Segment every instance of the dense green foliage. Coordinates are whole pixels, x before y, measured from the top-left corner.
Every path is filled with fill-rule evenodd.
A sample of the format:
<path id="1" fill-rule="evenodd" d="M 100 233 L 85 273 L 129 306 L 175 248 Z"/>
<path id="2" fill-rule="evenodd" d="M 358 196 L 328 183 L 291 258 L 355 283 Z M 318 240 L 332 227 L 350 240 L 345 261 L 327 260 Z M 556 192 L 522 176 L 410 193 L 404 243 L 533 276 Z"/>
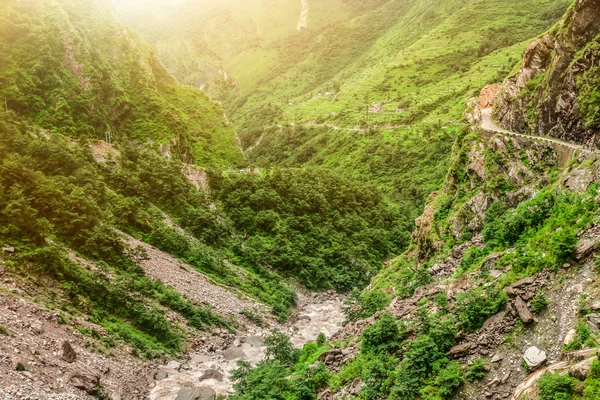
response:
<path id="1" fill-rule="evenodd" d="M 127 139 L 152 140 L 169 146 L 173 156 L 207 166 L 228 166 L 242 162 L 242 155 L 236 145 L 234 133 L 223 117 L 223 111 L 199 90 L 179 85 L 155 56 L 149 46 L 121 24 L 114 16 L 110 2 L 83 0 L 75 7 L 68 1 L 41 0 L 34 5 L 27 2 L 8 0 L 0 4 L 0 97 L 5 105 L 25 120 L 42 128 L 78 138 L 123 140 Z"/>
<path id="2" fill-rule="evenodd" d="M 302 351 L 294 350 L 288 338 L 276 330 L 271 336 L 266 339 L 267 349 L 267 358 L 253 367 L 246 361 L 238 361 L 238 367 L 232 374 L 234 385 L 235 394 L 229 397 L 236 400 L 259 400 L 263 399 L 308 400 L 316 398 L 318 391 L 325 385 L 330 374 L 321 363 L 313 365 L 317 359 L 327 348 L 323 347 L 317 347 L 315 343 L 308 343 Z M 294 380 L 288 377 L 294 372 Z"/>
<path id="3" fill-rule="evenodd" d="M 213 194 L 229 217 L 235 230 L 243 234 L 243 245 L 237 247 L 241 262 L 259 266 L 268 265 L 285 275 L 294 277 L 309 288 L 347 290 L 357 287 L 363 287 L 377 271 L 382 260 L 398 248 L 395 235 L 398 210 L 388 204 L 376 188 L 321 169 L 271 170 L 260 174 L 233 174 L 221 177 L 217 176 L 211 178 Z"/>

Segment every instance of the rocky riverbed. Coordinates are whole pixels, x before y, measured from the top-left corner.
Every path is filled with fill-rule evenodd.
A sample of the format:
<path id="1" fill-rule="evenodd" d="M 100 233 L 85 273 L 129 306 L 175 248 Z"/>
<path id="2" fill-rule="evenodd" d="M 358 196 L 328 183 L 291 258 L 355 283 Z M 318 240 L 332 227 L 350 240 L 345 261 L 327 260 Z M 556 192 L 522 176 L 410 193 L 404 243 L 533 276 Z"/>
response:
<path id="1" fill-rule="evenodd" d="M 319 333 L 323 333 L 329 338 L 341 329 L 344 318 L 342 311 L 342 298 L 332 293 L 321 294 L 300 294 L 298 311 L 290 318 L 289 324 L 258 327 L 248 327 L 234 335 L 224 332 L 214 332 L 216 341 L 208 338 L 201 338 L 201 345 L 198 350 L 190 352 L 186 359 L 173 361 L 159 367 L 153 376 L 155 384 L 149 395 L 149 400 L 213 400 L 218 395 L 226 395 L 232 391 L 231 373 L 237 366 L 237 360 L 245 360 L 254 365 L 264 358 L 266 348 L 263 341 L 275 327 L 289 335 L 295 347 L 300 348 L 306 343 L 315 340 Z"/>

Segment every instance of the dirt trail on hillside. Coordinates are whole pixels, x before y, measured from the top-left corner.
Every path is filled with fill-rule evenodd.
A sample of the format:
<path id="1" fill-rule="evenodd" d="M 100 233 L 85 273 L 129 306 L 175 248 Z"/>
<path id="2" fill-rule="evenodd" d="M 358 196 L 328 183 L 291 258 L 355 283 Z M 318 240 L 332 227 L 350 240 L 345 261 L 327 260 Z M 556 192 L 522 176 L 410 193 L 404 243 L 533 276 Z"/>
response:
<path id="1" fill-rule="evenodd" d="M 182 390 L 201 390 L 206 393 L 220 395 L 226 395 L 231 392 L 233 383 L 229 378 L 233 370 L 237 368 L 237 360 L 245 360 L 254 365 L 264 358 L 266 348 L 263 341 L 269 334 L 271 329 L 278 328 L 288 335 L 296 348 L 300 348 L 309 341 L 314 341 L 321 331 L 330 338 L 341 329 L 344 318 L 342 311 L 342 298 L 332 294 L 317 294 L 309 295 L 299 294 L 299 306 L 290 323 L 284 326 L 275 324 L 261 328 L 254 326 L 246 328 L 246 332 L 238 332 L 232 345 L 224 349 L 217 349 L 213 351 L 203 350 L 191 353 L 187 359 L 165 365 L 158 368 L 158 377 L 163 378 L 157 381 L 149 396 L 149 400 L 175 400 Z"/>
<path id="2" fill-rule="evenodd" d="M 492 108 L 481 109 L 481 116 L 482 120 L 481 125 L 482 129 L 489 131 L 503 134 L 511 136 L 518 136 L 534 140 L 541 142 L 548 142 L 555 143 L 560 145 L 565 146 L 574 150 L 579 150 L 587 152 L 592 152 L 580 145 L 563 141 L 556 139 L 551 139 L 540 136 L 528 135 L 523 134 L 509 131 L 501 128 L 494 123 L 492 116 Z"/>

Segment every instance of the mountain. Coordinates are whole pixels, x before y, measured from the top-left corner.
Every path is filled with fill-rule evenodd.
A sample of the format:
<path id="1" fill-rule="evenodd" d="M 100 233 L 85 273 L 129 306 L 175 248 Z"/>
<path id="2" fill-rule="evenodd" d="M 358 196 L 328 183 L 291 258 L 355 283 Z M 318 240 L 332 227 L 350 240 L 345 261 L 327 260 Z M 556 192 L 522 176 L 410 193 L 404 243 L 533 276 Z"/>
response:
<path id="1" fill-rule="evenodd" d="M 0 94 L 7 109 L 40 128 L 61 133 L 74 138 L 107 139 L 111 141 L 150 140 L 163 145 L 177 158 L 203 166 L 230 166 L 242 164 L 243 158 L 237 146 L 234 130 L 223 116 L 224 111 L 199 91 L 182 85 L 166 70 L 151 48 L 118 20 L 109 2 L 82 1 L 76 4 L 69 2 L 32 1 L 6 1 L 1 5 L 2 27 L 0 33 L 0 42 L 2 47 L 0 81 L 2 88 Z"/>
<path id="2" fill-rule="evenodd" d="M 579 143 L 598 146 L 600 96 L 598 90 L 598 68 L 594 63 L 598 56 L 598 46 L 600 42 L 600 11 L 597 2 L 589 1 L 576 3 L 565 16 L 563 21 L 548 32 L 538 38 L 527 47 L 520 70 L 505 81 L 494 104 L 494 115 L 500 124 L 512 130 L 549 136 Z"/>
<path id="3" fill-rule="evenodd" d="M 235 400 L 287 399 L 490 399 L 591 400 L 600 397 L 600 293 L 598 273 L 600 155 L 590 147 L 596 131 L 598 0 L 523 0 L 519 2 L 452 0 L 428 2 L 405 0 L 241 1 L 169 0 L 11 0 L 0 5 L 0 93 L 5 100 L 0 118 L 0 398 L 205 399 L 227 396 Z"/>

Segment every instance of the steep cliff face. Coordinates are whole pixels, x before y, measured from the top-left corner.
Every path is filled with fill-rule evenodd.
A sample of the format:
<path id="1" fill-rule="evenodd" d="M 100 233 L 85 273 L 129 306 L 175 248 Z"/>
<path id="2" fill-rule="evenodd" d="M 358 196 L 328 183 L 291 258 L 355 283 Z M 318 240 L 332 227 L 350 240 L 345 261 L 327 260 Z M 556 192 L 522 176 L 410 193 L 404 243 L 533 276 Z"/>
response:
<path id="1" fill-rule="evenodd" d="M 600 0 L 577 0 L 560 23 L 549 32 L 534 40 L 526 49 L 520 70 L 504 82 L 494 103 L 494 116 L 504 127 L 516 131 L 550 136 L 579 143 L 600 144 L 600 94 L 598 87 L 600 80 L 600 36 Z"/>

